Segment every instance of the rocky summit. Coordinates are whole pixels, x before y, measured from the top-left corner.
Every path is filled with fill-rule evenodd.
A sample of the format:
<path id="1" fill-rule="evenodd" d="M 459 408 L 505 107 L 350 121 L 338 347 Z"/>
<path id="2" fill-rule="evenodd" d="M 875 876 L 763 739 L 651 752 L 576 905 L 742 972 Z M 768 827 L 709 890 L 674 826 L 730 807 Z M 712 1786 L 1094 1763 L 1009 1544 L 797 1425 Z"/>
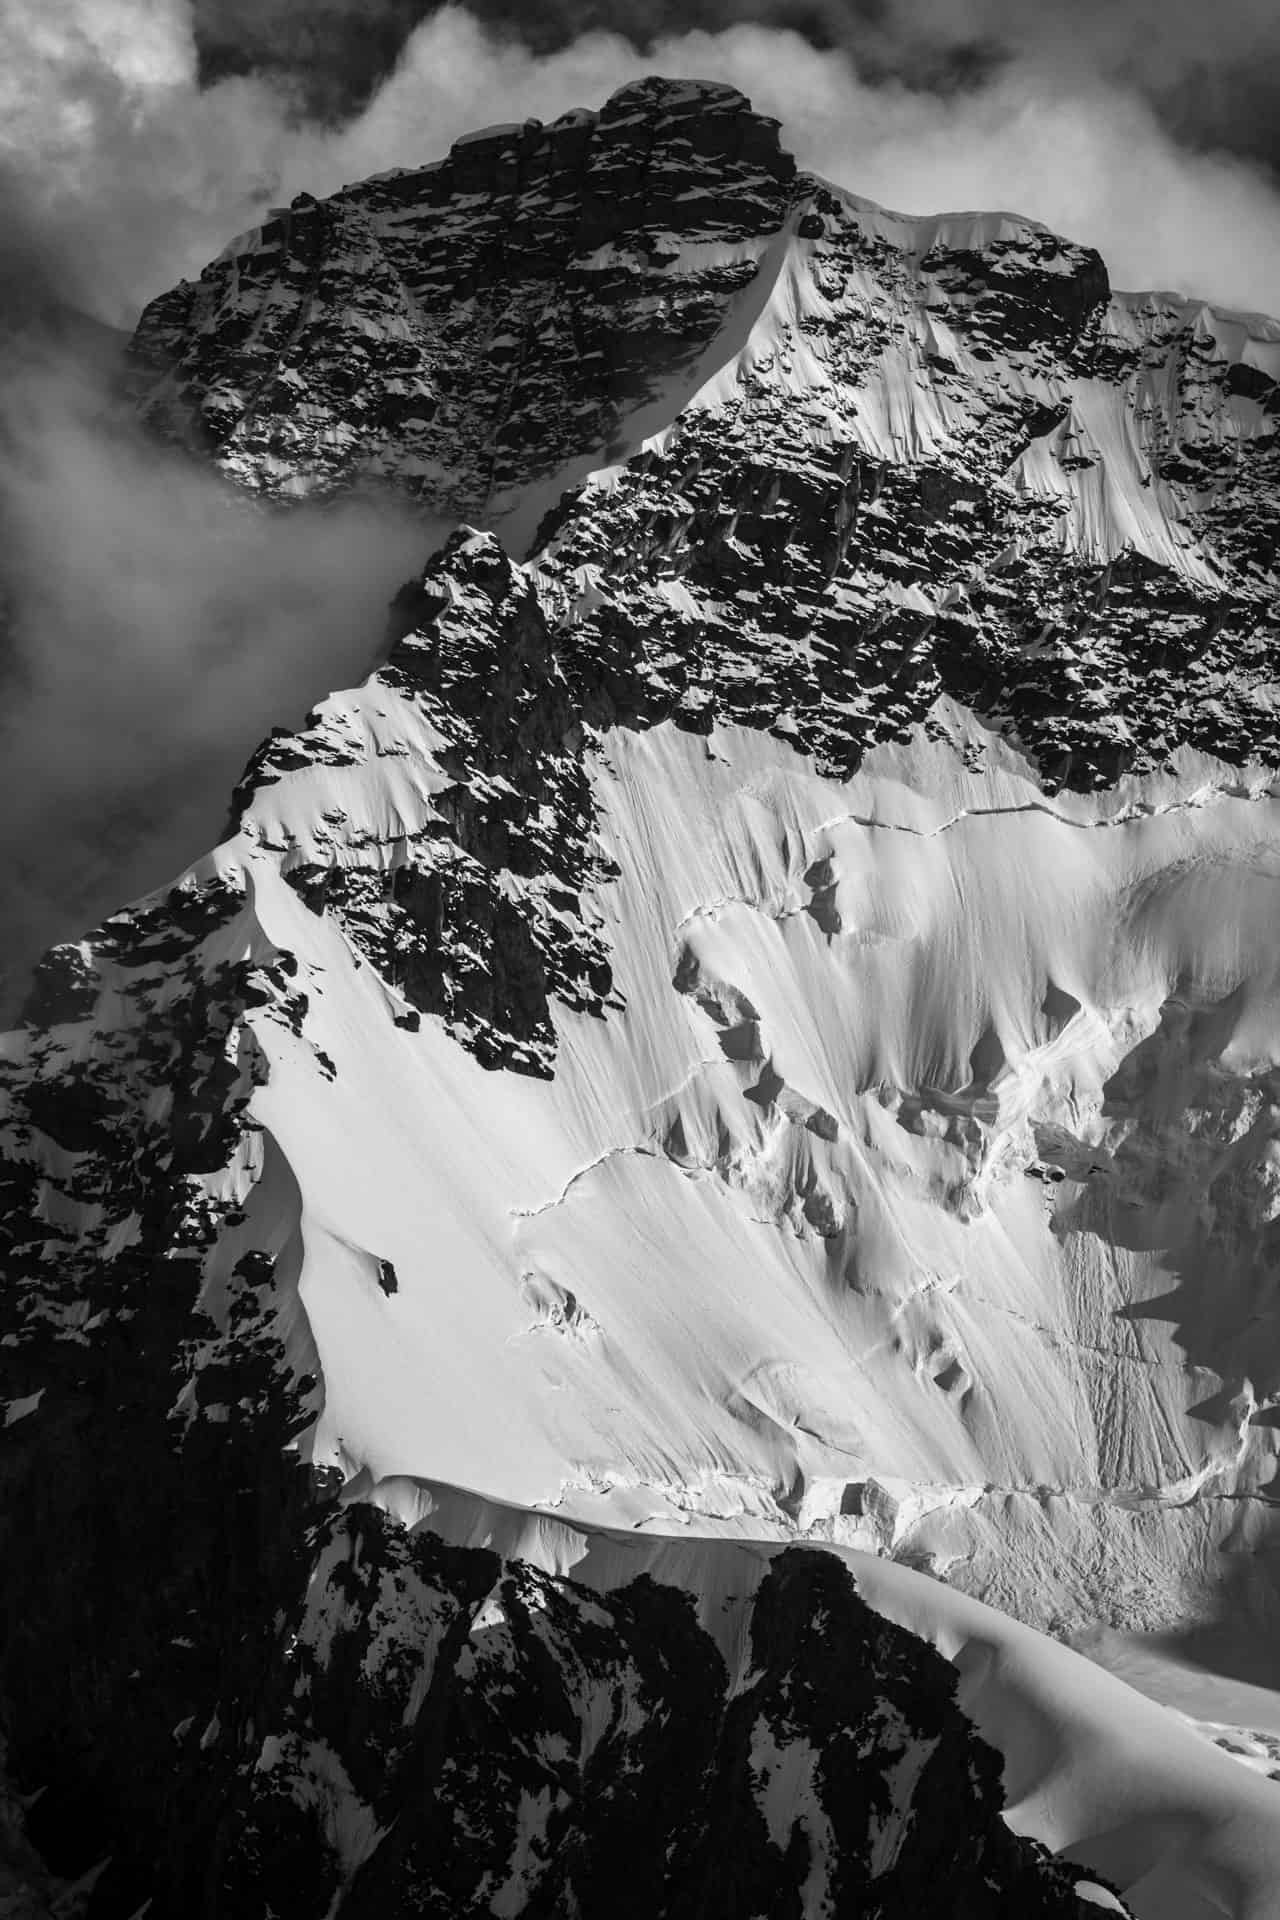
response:
<path id="1" fill-rule="evenodd" d="M 1159 294 L 1114 293 L 1098 255 L 1005 212 L 905 218 L 795 169 L 773 124 L 727 86 L 644 80 L 592 111 L 479 132 L 438 162 L 292 203 L 144 313 L 128 354 L 132 400 L 150 431 L 214 467 L 264 516 L 305 500 L 393 494 L 457 525 L 390 607 L 383 665 L 261 745 L 234 794 L 224 840 L 165 888 L 42 959 L 19 1028 L 0 1039 L 1 1718 L 18 1817 L 0 1795 L 0 1898 L 96 1920 L 399 1920 L 696 1920 L 1133 1915 L 1266 1920 L 1280 1872 L 1280 1790 L 1220 1728 L 1154 1706 L 1062 1643 L 1092 1628 L 1164 1638 L 1210 1629 L 1257 1650 L 1280 1625 L 1280 1227 L 1280 323 Z"/>

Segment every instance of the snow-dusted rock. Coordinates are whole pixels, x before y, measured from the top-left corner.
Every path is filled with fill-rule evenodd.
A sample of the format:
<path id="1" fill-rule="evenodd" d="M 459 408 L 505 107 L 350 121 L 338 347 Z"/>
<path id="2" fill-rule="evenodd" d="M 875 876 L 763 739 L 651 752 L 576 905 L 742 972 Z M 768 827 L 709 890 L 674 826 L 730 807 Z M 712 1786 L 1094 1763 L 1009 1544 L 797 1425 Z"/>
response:
<path id="1" fill-rule="evenodd" d="M 1020 1832 L 1072 1848 L 1085 1888 L 995 1821 L 994 1761 L 953 1708 L 932 1639 L 974 1680 L 975 1596 L 1041 1628 L 1169 1626 L 1221 1612 L 1272 1622 L 1280 1341 L 1272 1268 L 1280 1188 L 1280 811 L 1275 543 L 1280 326 L 1156 296 L 1112 295 L 1098 257 L 1005 214 L 907 220 L 799 175 L 740 95 L 647 81 L 591 115 L 484 132 L 439 165 L 294 206 L 147 312 L 132 351 L 143 416 L 269 499 L 386 485 L 470 519 L 397 599 L 385 667 L 262 746 L 236 792 L 227 839 L 179 880 L 43 962 L 22 1029 L 0 1042 L 8 1458 L 7 1709 L 24 1773 L 94 1815 L 70 1874 L 112 1853 L 93 1911 L 324 1914 L 908 1912 L 1087 1913 L 1122 1883 L 1143 1915 L 1231 1913 L 1260 1920 L 1280 1863 L 1280 1799 L 1217 1753 L 1165 1780 L 1158 1713 L 1131 1750 L 1082 1680 L 1079 1726 L 1035 1664 L 1078 1661 L 1025 1633 L 980 1723 L 1004 1758 Z M 587 1581 L 581 1552 L 540 1551 L 557 1531 L 655 1543 L 653 1564 Z"/>

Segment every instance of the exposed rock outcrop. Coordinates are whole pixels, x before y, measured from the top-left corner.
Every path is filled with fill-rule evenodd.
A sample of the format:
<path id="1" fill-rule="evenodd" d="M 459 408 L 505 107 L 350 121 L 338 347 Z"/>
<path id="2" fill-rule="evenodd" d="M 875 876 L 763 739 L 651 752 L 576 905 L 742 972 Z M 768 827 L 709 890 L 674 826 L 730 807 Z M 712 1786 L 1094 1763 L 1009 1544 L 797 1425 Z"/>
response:
<path id="1" fill-rule="evenodd" d="M 796 173 L 771 124 L 731 90 L 648 81 L 600 111 L 485 133 L 440 163 L 294 204 L 146 312 L 131 353 L 142 417 L 273 501 L 381 485 L 472 518 L 396 600 L 386 665 L 262 745 L 237 789 L 224 842 L 177 883 L 46 958 L 0 1063 L 2 1709 L 36 1841 L 102 1920 L 181 1916 L 556 1915 L 1081 1914 L 1111 1897 L 1001 1822 L 998 1759 L 959 1712 L 942 1657 L 865 1606 L 838 1549 L 859 1548 L 930 1570 L 1041 1625 L 1168 1625 L 1216 1603 L 1226 1551 L 1255 1617 L 1272 1618 L 1280 1351 L 1270 1276 L 1276 1206 L 1277 534 L 1276 326 L 1110 290 L 1096 255 L 1004 214 L 908 221 Z M 765 1539 L 727 1600 L 707 1569 L 602 1587 L 397 1518 L 397 1487 L 431 1479 L 594 1526 Z"/>

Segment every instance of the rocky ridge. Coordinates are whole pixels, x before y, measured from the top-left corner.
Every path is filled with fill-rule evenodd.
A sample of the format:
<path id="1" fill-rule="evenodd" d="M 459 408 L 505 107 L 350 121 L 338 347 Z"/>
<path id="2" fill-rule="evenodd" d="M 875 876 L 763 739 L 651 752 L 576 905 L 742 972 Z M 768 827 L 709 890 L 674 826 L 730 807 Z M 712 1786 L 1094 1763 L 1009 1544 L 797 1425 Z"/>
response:
<path id="1" fill-rule="evenodd" d="M 384 481 L 467 515 L 587 449 L 606 444 L 657 375 L 679 374 L 716 333 L 786 211 L 795 164 L 779 147 L 776 124 L 744 111 L 732 88 L 626 88 L 601 111 L 484 132 L 458 143 L 444 162 L 377 177 L 322 203 L 306 195 L 236 242 L 201 277 L 151 304 L 131 349 L 142 415 L 160 430 L 209 453 L 226 472 L 270 495 L 322 494 L 363 481 Z M 694 239 L 695 259 L 680 259 L 678 236 Z"/>
<path id="2" fill-rule="evenodd" d="M 1277 327 L 1159 297 L 1112 296 L 1097 256 L 1002 214 L 909 222 L 793 172 L 772 128 L 730 91 L 647 82 L 591 114 L 462 142 L 445 162 L 291 208 L 144 315 L 132 356 L 142 416 L 269 499 L 387 485 L 472 520 L 398 599 L 385 668 L 263 746 L 238 789 L 227 841 L 175 886 L 48 957 L 3 1062 L 8 1564 L 5 1706 L 23 1776 L 48 1788 L 34 1827 L 69 1876 L 111 1856 L 90 1911 L 343 1912 L 613 1912 L 624 1882 L 647 1913 L 900 1912 L 941 1880 L 956 1912 L 1079 1912 L 1075 1877 L 999 1827 L 994 1762 L 956 1712 L 931 1650 L 876 1622 L 825 1541 L 898 1554 L 1047 1624 L 1104 1606 L 1150 1625 L 1215 1599 L 1224 1544 L 1248 1606 L 1266 1614 L 1279 1357 L 1267 1282 L 1279 1109 L 1267 980 L 1249 952 L 1206 961 L 1194 894 L 1140 979 L 1034 952 L 1016 1012 L 978 978 L 1020 919 L 925 924 L 867 846 L 927 840 L 959 893 L 1001 892 L 979 823 L 1010 817 L 1040 863 L 1070 842 L 1139 848 L 1137 869 L 1099 869 L 1097 916 L 1215 866 L 1274 884 Z M 442 1478 L 600 1523 L 800 1538 L 756 1598 L 751 1661 L 727 1669 L 677 1588 L 639 1584 L 605 1596 L 390 1521 L 400 1479 Z M 897 1058 L 875 955 L 905 938 L 956 971 L 946 1031 L 913 987 Z M 769 1282 L 704 1322 L 698 1259 Z M 798 1044 L 786 1008 L 832 1006 L 853 1051 Z M 689 1304 L 684 1322 L 619 1252 L 638 1233 Z M 851 1389 L 850 1358 L 883 1348 L 887 1378 Z M 1171 1308 L 1152 1290 L 1165 1260 L 1184 1275 Z M 919 1246 L 891 1254 L 883 1214 Z M 704 1878 L 728 1847 L 741 1878 Z"/>

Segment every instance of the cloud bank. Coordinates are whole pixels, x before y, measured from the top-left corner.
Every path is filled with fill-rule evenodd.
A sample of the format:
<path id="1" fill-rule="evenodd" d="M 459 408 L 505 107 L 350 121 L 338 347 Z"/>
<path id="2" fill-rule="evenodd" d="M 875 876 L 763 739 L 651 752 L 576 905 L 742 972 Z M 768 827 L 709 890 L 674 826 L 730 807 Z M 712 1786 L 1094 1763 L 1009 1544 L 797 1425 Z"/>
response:
<path id="1" fill-rule="evenodd" d="M 939 94 L 971 90 L 1006 66 L 1035 70 L 1038 83 L 1090 92 L 1096 83 L 1134 94 L 1155 108 L 1162 122 L 1183 146 L 1252 156 L 1280 177 L 1280 12 L 1267 0 L 1096 0 L 1007 0 L 537 0 L 467 0 L 480 20 L 545 56 L 604 28 L 624 37 L 647 59 L 656 43 L 691 30 L 717 32 L 744 24 L 796 30 L 817 46 L 842 50 L 868 85 L 894 81 Z M 209 80 L 229 72 L 271 74 L 284 80 L 313 117 L 346 121 L 364 107 L 387 77 L 412 29 L 439 9 L 436 0 L 246 0 L 194 0 L 201 77 Z"/>

